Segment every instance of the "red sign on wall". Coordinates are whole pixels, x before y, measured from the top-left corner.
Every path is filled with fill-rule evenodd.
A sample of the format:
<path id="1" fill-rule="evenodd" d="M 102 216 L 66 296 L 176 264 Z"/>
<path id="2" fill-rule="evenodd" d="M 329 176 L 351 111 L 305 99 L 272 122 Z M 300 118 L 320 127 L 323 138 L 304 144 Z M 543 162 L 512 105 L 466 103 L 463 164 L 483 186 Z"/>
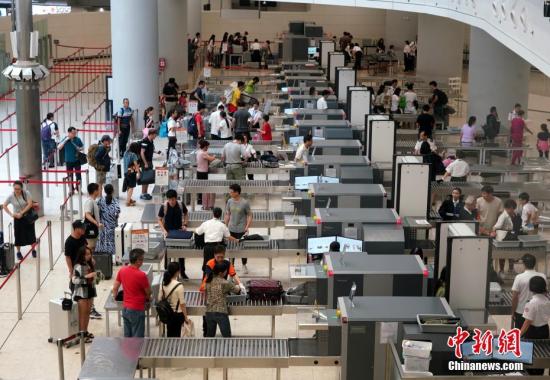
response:
<path id="1" fill-rule="evenodd" d="M 164 71 L 166 67 L 166 59 L 164 58 L 159 58 L 159 69 L 160 71 Z"/>

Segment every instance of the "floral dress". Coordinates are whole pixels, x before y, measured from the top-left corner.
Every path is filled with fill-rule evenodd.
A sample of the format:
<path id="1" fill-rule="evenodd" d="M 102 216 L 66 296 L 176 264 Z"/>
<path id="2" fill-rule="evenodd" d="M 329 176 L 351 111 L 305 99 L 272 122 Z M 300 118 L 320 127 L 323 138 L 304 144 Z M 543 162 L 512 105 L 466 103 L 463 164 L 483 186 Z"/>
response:
<path id="1" fill-rule="evenodd" d="M 120 205 L 116 199 L 112 199 L 112 201 L 109 205 L 104 197 L 98 201 L 98 205 L 100 213 L 100 223 L 103 224 L 103 228 L 101 229 L 95 251 L 115 255 L 115 229 L 118 224 L 118 219 L 120 212 Z"/>

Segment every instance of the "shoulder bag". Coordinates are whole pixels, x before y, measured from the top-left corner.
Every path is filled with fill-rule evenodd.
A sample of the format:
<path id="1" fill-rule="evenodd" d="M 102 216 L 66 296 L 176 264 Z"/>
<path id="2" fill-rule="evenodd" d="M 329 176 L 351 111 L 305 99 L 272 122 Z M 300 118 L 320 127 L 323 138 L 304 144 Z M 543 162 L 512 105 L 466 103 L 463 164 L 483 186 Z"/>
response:
<path id="1" fill-rule="evenodd" d="M 71 144 L 75 147 L 77 154 L 78 161 L 79 161 L 81 165 L 84 165 L 88 163 L 87 155 L 79 150 L 82 147 L 78 147 L 72 140 L 70 140 Z"/>
<path id="2" fill-rule="evenodd" d="M 35 223 L 38 218 L 39 218 L 37 213 L 33 206 L 21 217 L 21 220 L 25 223 L 30 225 Z M 26 198 L 23 189 L 22 196 L 26 204 Z M 17 200 L 20 206 L 21 206 L 21 204 L 19 200 Z"/>
<path id="3" fill-rule="evenodd" d="M 94 239 L 98 238 L 99 233 L 99 229 L 97 225 L 89 221 L 85 218 L 84 220 L 85 226 L 85 238 L 88 239 Z M 93 217 L 97 220 L 97 218 L 95 214 L 95 208 L 94 206 L 92 213 Z"/>

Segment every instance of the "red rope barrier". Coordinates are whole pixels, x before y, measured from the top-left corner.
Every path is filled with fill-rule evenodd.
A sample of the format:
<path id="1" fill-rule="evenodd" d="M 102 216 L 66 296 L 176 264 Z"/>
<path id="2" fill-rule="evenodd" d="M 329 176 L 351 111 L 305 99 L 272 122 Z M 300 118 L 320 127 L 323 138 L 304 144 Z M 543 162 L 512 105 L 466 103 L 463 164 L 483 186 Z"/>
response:
<path id="1" fill-rule="evenodd" d="M 61 105 L 55 108 L 55 109 L 51 112 L 55 114 L 56 113 L 62 108 L 63 108 L 65 104 L 61 104 Z"/>
<path id="2" fill-rule="evenodd" d="M 42 172 L 45 173 L 76 173 L 78 174 L 87 173 L 90 171 L 86 170 L 70 170 L 72 171 L 66 170 L 57 170 L 43 169 Z"/>
<path id="3" fill-rule="evenodd" d="M 78 132 L 99 133 L 112 133 L 116 132 L 114 130 L 110 130 L 94 129 L 78 129 Z"/>
<path id="4" fill-rule="evenodd" d="M 4 129 L 0 128 L 0 132 L 15 132 L 18 130 L 16 129 Z"/>
<path id="5" fill-rule="evenodd" d="M 27 180 L 26 183 L 31 184 L 61 184 L 76 185 L 80 184 L 80 181 L 52 181 L 34 180 Z"/>
<path id="6" fill-rule="evenodd" d="M 67 101 L 67 99 L 59 98 L 45 98 L 38 100 L 41 102 L 52 102 Z M 8 101 L 13 102 L 11 101 L 16 101 L 16 98 L 0 98 L 0 102 L 4 101 Z"/>
<path id="7" fill-rule="evenodd" d="M 106 47 L 80 47 L 68 45 L 57 44 L 58 47 L 69 48 L 77 49 L 82 50 L 87 50 L 85 49 L 94 50 L 105 50 L 112 46 L 110 45 L 109 45 Z"/>
<path id="8" fill-rule="evenodd" d="M 83 122 L 83 124 L 88 125 L 114 125 L 117 123 L 113 122 Z"/>
<path id="9" fill-rule="evenodd" d="M 0 120 L 0 124 L 1 124 L 6 121 L 8 120 L 16 114 L 15 110 L 13 113 L 7 115 L 4 119 Z"/>
<path id="10" fill-rule="evenodd" d="M 17 143 L 14 143 L 13 145 L 9 147 L 0 154 L 0 159 L 16 146 L 17 146 Z"/>

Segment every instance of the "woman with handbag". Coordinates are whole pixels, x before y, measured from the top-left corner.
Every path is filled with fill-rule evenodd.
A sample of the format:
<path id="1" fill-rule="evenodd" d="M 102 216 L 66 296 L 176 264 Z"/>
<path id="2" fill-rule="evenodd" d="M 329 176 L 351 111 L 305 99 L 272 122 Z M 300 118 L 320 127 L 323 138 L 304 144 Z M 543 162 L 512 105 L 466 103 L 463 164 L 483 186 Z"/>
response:
<path id="1" fill-rule="evenodd" d="M 168 264 L 167 269 L 164 273 L 162 286 L 159 293 L 158 300 L 167 300 L 174 311 L 170 320 L 166 325 L 167 329 L 167 337 L 181 337 L 182 326 L 185 321 L 186 325 L 191 323 L 190 319 L 188 318 L 184 296 L 184 288 L 182 283 L 178 281 L 178 277 L 180 274 L 180 267 L 178 262 L 173 261 Z"/>
<path id="2" fill-rule="evenodd" d="M 78 250 L 71 280 L 74 285 L 73 296 L 74 301 L 78 303 L 79 321 L 79 330 L 85 332 L 85 342 L 90 344 L 94 336 L 88 332 L 88 327 L 93 305 L 93 300 L 97 295 L 95 284 L 97 276 L 97 272 L 95 272 L 91 249 L 88 247 L 82 247 Z"/>
<path id="3" fill-rule="evenodd" d="M 14 181 L 13 186 L 13 193 L 4 201 L 3 208 L 7 214 L 13 217 L 14 221 L 14 228 L 15 242 L 17 257 L 20 260 L 24 259 L 20 251 L 21 246 L 33 245 L 36 241 L 35 228 L 35 221 L 39 218 L 33 207 L 33 203 L 31 195 L 28 191 L 23 189 L 23 185 L 21 181 Z M 36 250 L 32 249 L 32 256 L 36 258 Z M 7 206 L 11 204 L 14 210 L 12 212 Z"/>

